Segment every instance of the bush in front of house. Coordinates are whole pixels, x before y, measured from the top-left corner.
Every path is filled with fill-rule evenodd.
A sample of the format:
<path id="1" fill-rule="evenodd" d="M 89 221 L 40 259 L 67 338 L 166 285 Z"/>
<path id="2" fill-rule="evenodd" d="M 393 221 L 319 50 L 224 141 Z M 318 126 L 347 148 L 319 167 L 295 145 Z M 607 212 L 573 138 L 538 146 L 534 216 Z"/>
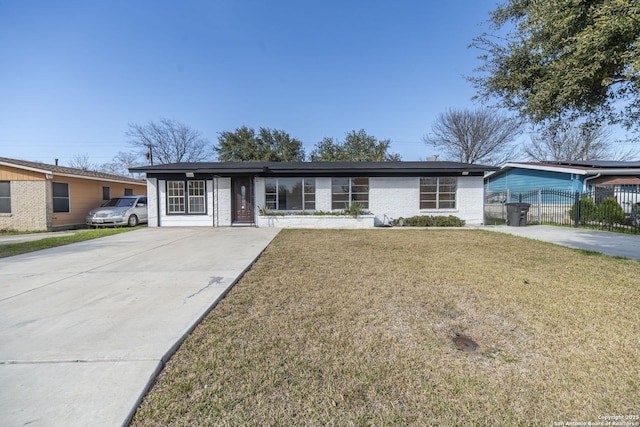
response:
<path id="1" fill-rule="evenodd" d="M 396 226 L 428 227 L 460 227 L 465 225 L 465 221 L 453 215 L 445 216 L 428 216 L 415 216 L 407 218 L 400 217 L 391 221 L 391 225 Z"/>
<path id="2" fill-rule="evenodd" d="M 602 222 L 610 227 L 614 224 L 621 224 L 625 223 L 626 219 L 624 211 L 622 208 L 613 197 L 605 197 L 602 201 L 598 207 L 597 216 L 597 220 Z"/>
<path id="3" fill-rule="evenodd" d="M 579 202 L 579 223 L 583 225 L 587 224 L 588 222 L 596 220 L 598 216 L 598 207 L 595 203 L 592 198 L 582 198 Z M 572 206 L 569 212 L 569 216 L 573 222 L 575 216 L 575 206 Z"/>

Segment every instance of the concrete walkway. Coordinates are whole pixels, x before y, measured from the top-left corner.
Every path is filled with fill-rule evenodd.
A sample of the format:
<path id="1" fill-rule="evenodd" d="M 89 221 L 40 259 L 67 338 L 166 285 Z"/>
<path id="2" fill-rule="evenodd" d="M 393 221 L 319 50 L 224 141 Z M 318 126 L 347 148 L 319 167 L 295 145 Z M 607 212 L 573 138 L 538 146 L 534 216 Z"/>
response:
<path id="1" fill-rule="evenodd" d="M 8 258 L 0 259 L 0 424 L 4 426 L 118 426 L 128 422 L 151 382 L 182 340 L 227 291 L 280 231 L 272 228 L 148 228 L 126 233 Z"/>
<path id="2" fill-rule="evenodd" d="M 487 226 L 482 229 L 492 231 L 506 233 L 519 236 L 548 242 L 573 248 L 591 250 L 609 255 L 625 257 L 631 259 L 640 259 L 640 235 L 634 235 L 595 230 L 554 226 L 540 225 L 533 225 L 522 227 L 498 226 Z"/>

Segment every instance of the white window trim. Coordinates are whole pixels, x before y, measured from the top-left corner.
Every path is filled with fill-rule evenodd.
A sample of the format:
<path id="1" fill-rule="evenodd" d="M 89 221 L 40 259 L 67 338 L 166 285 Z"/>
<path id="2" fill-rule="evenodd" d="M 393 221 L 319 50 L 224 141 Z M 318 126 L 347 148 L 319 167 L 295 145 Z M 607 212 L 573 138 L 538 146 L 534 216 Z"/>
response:
<path id="1" fill-rule="evenodd" d="M 436 184 L 436 191 L 435 195 L 436 207 L 434 208 L 419 208 L 421 212 L 427 212 L 450 213 L 454 213 L 458 212 L 458 177 L 450 177 L 444 176 L 442 177 L 421 177 L 419 184 L 419 205 L 423 204 L 422 203 L 422 198 L 423 194 L 427 194 L 421 191 L 422 182 L 422 178 L 433 178 L 437 179 Z M 440 178 L 455 179 L 455 192 L 453 193 L 455 196 L 455 207 L 451 207 L 441 208 L 439 206 L 440 202 L 439 198 L 440 192 Z"/>
<path id="2" fill-rule="evenodd" d="M 317 187 L 316 183 L 315 178 L 305 177 L 290 177 L 293 179 L 300 179 L 302 183 L 301 187 L 302 195 L 302 211 L 312 212 L 316 210 L 316 201 Z M 293 211 L 286 209 L 279 209 L 280 202 L 279 197 L 279 179 L 284 177 L 276 177 L 272 178 L 265 178 L 265 196 L 264 205 L 267 206 L 267 195 L 275 194 L 275 208 L 269 208 L 274 211 L 283 212 Z M 305 180 L 313 180 L 314 189 L 313 193 L 307 193 L 305 190 Z M 267 185 L 267 180 L 275 180 L 275 193 L 269 193 L 266 191 Z M 315 207 L 312 209 L 307 209 L 306 205 L 308 201 L 306 196 L 309 194 L 313 194 L 314 198 L 313 202 Z"/>
<path id="3" fill-rule="evenodd" d="M 206 180 L 166 180 L 166 214 L 171 216 L 176 215 L 189 215 L 193 216 L 202 215 L 207 215 L 207 193 Z M 203 195 L 191 196 L 189 192 L 190 183 L 194 182 L 200 182 L 204 185 L 202 188 L 204 192 Z M 173 196 L 169 194 L 169 189 L 170 183 L 182 183 L 182 196 Z M 192 212 L 191 209 L 190 200 L 195 199 L 200 199 L 201 197 L 202 201 L 203 211 Z M 170 209 L 170 199 L 182 199 L 182 204 L 183 209 L 179 211 L 173 210 Z"/>
<path id="4" fill-rule="evenodd" d="M 357 202 L 362 203 L 362 201 L 353 201 L 353 194 L 366 194 L 364 193 L 355 193 L 351 190 L 354 185 L 352 180 L 359 178 L 367 178 L 367 198 L 365 210 L 369 208 L 370 202 L 370 177 L 332 177 L 331 190 L 331 203 L 332 211 L 338 211 L 345 208 L 333 208 L 334 198 L 334 194 L 348 194 L 346 193 L 333 193 L 333 178 L 339 179 L 341 178 L 349 180 L 348 186 L 349 190 L 348 195 L 349 203 L 349 207 L 351 207 L 352 203 Z"/>

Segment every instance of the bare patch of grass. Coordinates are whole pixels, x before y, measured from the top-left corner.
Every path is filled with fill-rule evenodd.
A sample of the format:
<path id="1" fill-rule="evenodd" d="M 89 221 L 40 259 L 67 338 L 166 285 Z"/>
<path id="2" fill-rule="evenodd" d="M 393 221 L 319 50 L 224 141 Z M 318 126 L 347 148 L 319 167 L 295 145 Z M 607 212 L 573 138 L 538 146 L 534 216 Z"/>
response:
<path id="1" fill-rule="evenodd" d="M 132 425 L 496 425 L 551 424 L 555 421 L 599 421 L 598 416 L 640 414 L 640 262 L 591 256 L 569 249 L 496 233 L 464 230 L 283 230 L 252 268 L 191 335 L 166 366 L 136 414 Z M 457 350 L 452 340 L 457 332 L 470 337 L 480 345 L 476 352 L 468 353 Z"/>

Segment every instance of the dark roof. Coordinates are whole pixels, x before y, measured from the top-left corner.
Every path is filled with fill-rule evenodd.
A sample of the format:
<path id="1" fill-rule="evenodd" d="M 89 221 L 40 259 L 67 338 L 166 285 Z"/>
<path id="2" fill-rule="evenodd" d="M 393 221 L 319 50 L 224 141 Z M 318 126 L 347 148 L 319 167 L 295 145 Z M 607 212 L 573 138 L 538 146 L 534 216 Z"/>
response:
<path id="1" fill-rule="evenodd" d="M 398 162 L 211 162 L 177 163 L 131 168 L 131 172 L 145 172 L 149 174 L 163 174 L 192 172 L 197 173 L 226 175 L 225 174 L 289 175 L 296 174 L 334 175 L 355 174 L 382 175 L 402 175 L 436 173 L 456 173 L 467 172 L 471 175 L 483 175 L 485 171 L 492 171 L 498 169 L 491 166 L 442 161 L 429 161 L 403 162 Z"/>
<path id="2" fill-rule="evenodd" d="M 614 168 L 618 169 L 623 168 L 640 168 L 640 162 L 636 161 L 626 161 L 604 160 L 587 160 L 583 161 L 573 161 L 549 162 L 553 164 L 576 166 L 598 168 Z"/>
<path id="3" fill-rule="evenodd" d="M 138 184 L 145 184 L 145 180 L 136 179 L 124 176 L 105 173 L 101 172 L 63 166 L 49 164 L 38 162 L 34 162 L 8 158 L 0 157 L 0 163 L 8 164 L 15 167 L 34 169 L 46 173 L 66 175 L 74 176 L 84 178 L 90 178 L 111 181 L 123 181 Z"/>
<path id="4" fill-rule="evenodd" d="M 585 169 L 626 169 L 631 168 L 633 169 L 640 168 L 640 161 L 624 161 L 602 160 L 592 160 L 582 161 L 579 160 L 575 161 L 554 161 L 532 162 L 514 162 L 509 164 L 524 164 L 531 165 L 563 167 Z"/>

